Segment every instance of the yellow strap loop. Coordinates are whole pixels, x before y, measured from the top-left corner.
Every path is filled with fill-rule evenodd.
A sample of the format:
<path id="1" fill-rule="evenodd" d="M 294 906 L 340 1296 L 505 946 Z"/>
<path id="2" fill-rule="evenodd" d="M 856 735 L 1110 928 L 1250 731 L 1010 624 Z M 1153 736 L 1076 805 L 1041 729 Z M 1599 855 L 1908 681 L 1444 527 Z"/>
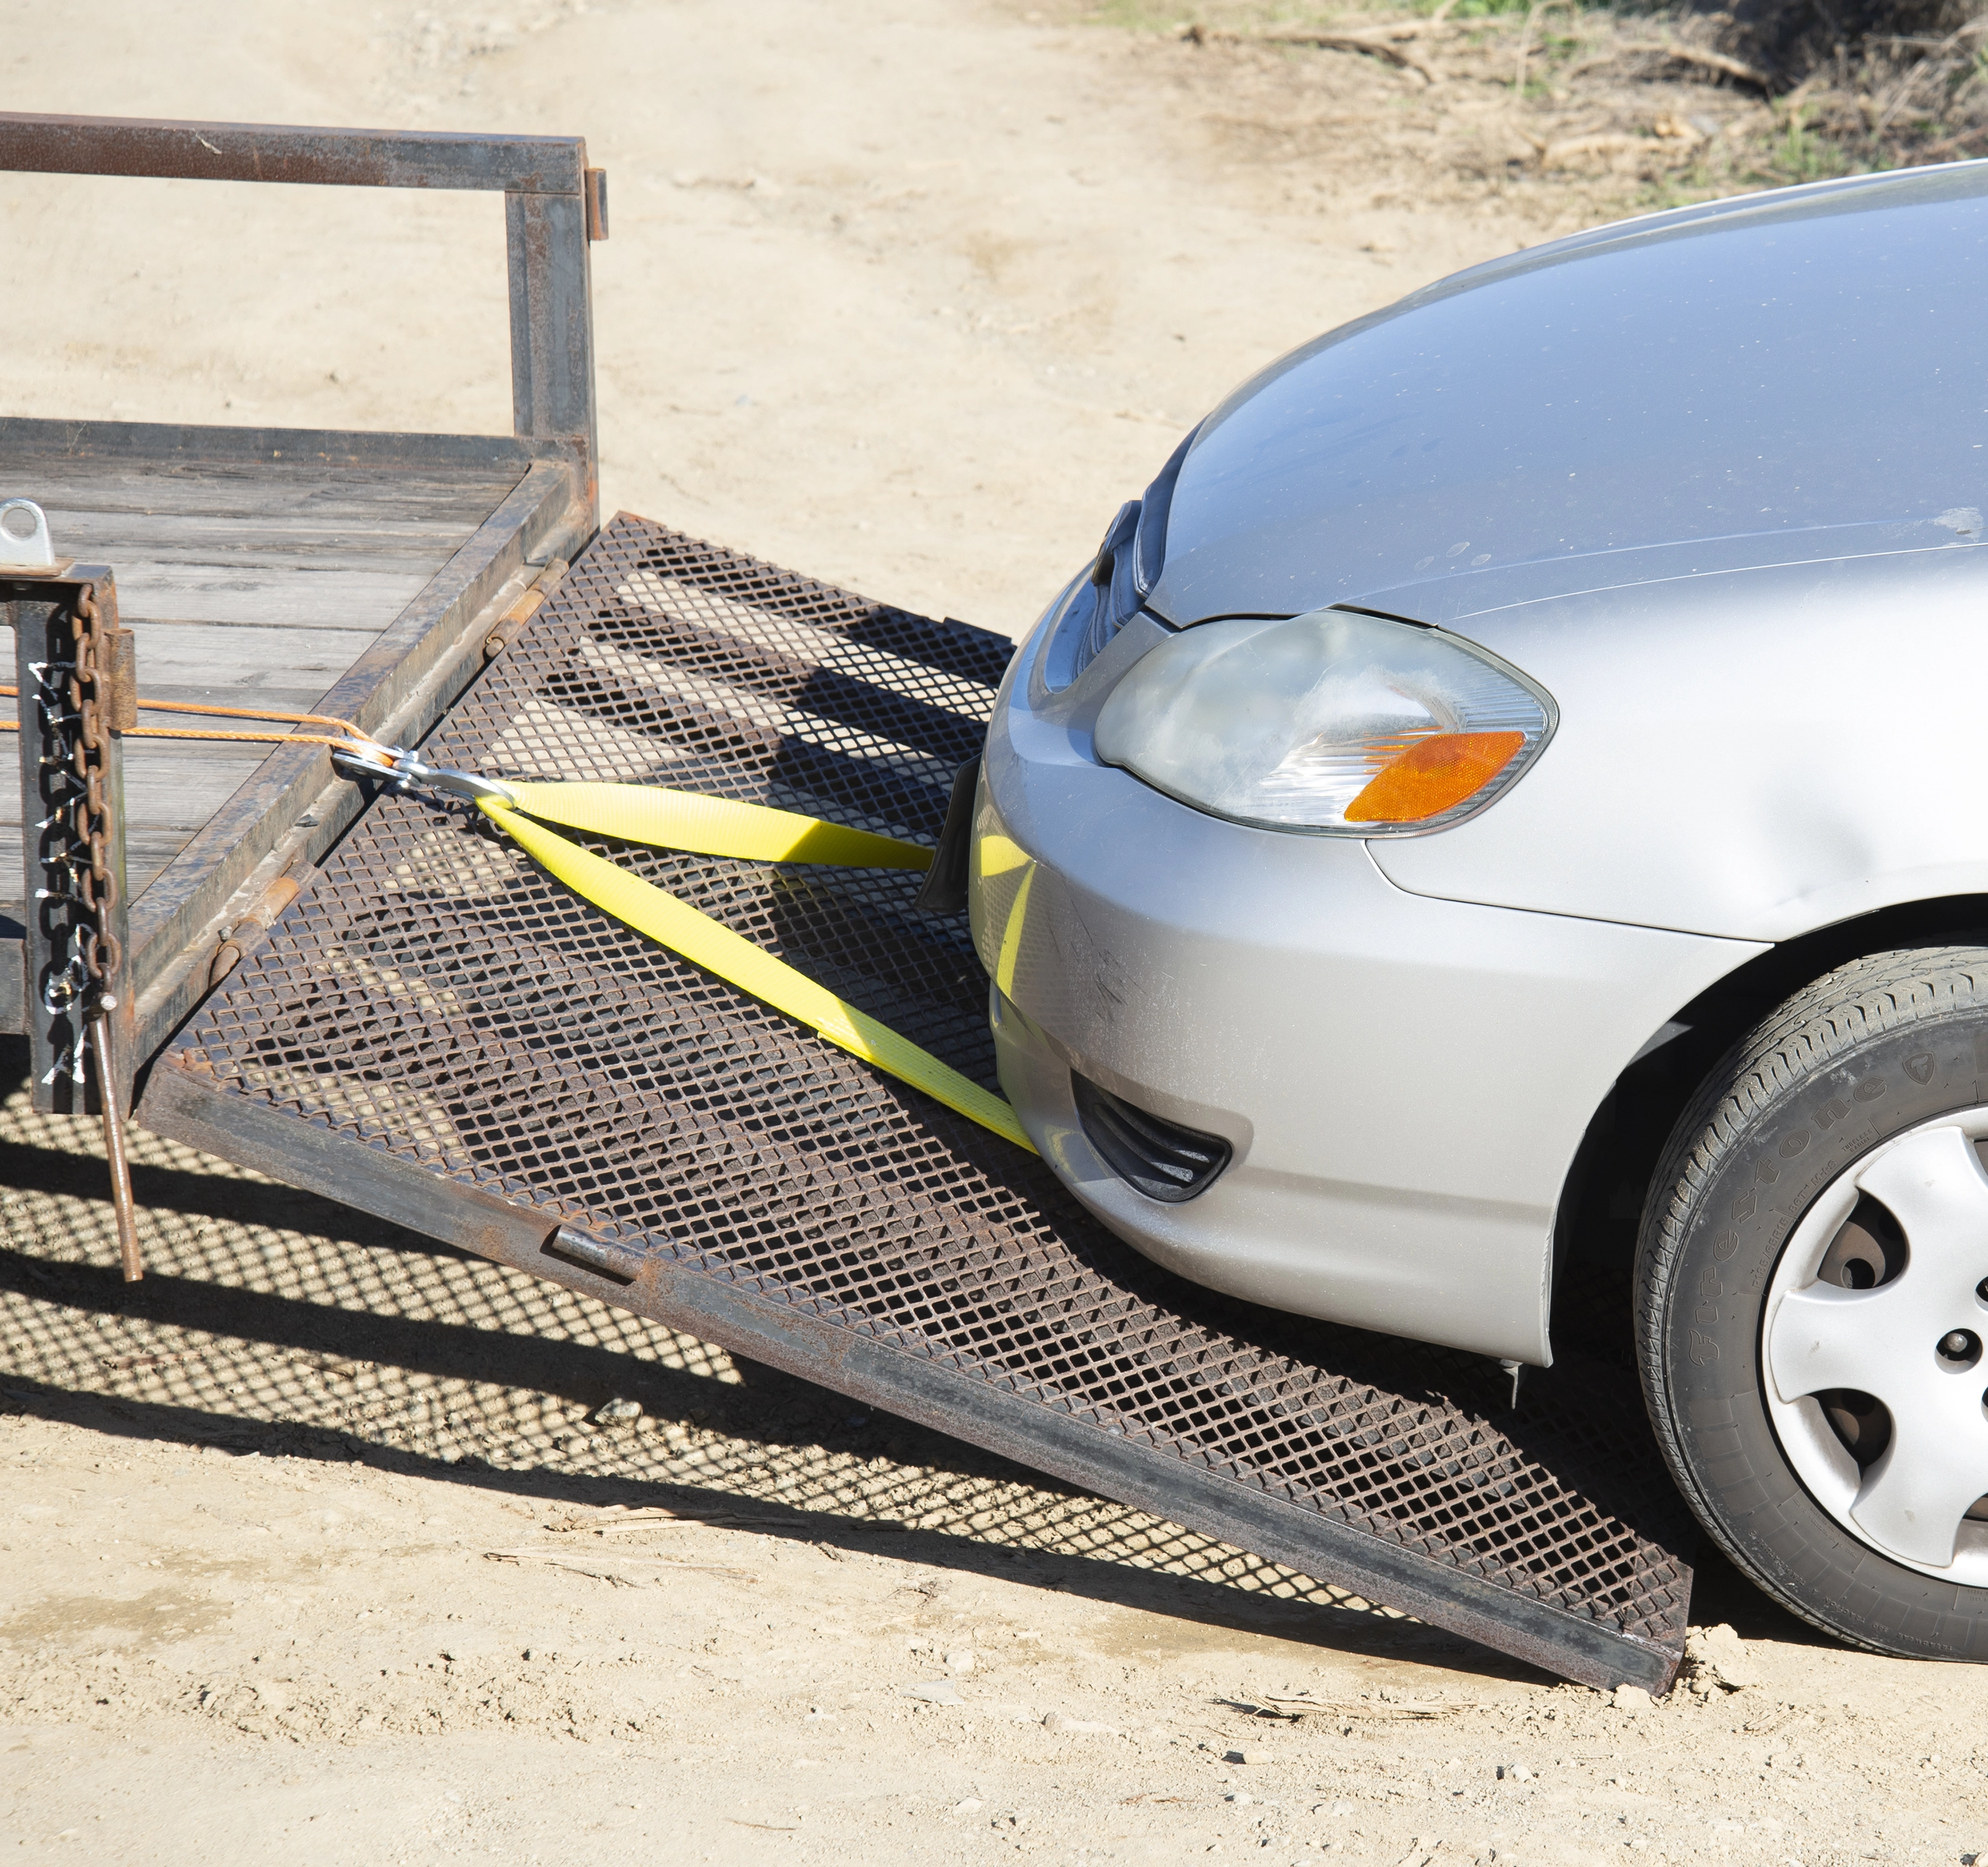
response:
<path id="1" fill-rule="evenodd" d="M 480 807 L 543 867 L 578 894 L 645 935 L 814 1030 L 831 1043 L 896 1077 L 1031 1153 L 1036 1151 L 1009 1104 L 798 971 L 662 888 L 587 851 L 495 800 L 479 799 Z M 749 859 L 834 861 L 868 866 L 929 867 L 930 853 L 911 844 L 757 807 L 644 787 L 576 784 L 511 786 L 523 809 L 593 834 Z M 896 861 L 880 861 L 875 846 L 904 854 Z M 864 852 L 856 857 L 821 853 L 847 847 Z M 684 803 L 722 809 L 684 810 Z"/>
<path id="2" fill-rule="evenodd" d="M 932 851 L 905 840 L 848 828 L 796 813 L 722 798 L 659 787 L 598 783 L 506 783 L 522 810 L 536 818 L 597 835 L 694 853 L 758 860 L 925 871 L 931 866 Z"/>

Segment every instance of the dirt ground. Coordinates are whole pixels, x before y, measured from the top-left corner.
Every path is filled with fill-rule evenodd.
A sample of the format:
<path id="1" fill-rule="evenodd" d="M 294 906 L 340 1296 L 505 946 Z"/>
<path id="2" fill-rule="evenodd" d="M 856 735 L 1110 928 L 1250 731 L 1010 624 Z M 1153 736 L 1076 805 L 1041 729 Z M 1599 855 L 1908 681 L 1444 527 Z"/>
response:
<path id="1" fill-rule="evenodd" d="M 156 1861 L 1172 1862 L 1205 1856 L 1412 1867 L 1433 1862 L 1956 1862 L 1988 1848 L 1988 1676 L 1838 1650 L 1707 1561 L 1693 1618 L 1737 1629 L 1667 1702 L 1619 1706 L 1265 1564 L 581 1299 L 153 1139 L 137 1142 L 149 1277 L 121 1287 L 90 1133 L 30 1111 L 17 1088 L 0 1125 L 0 1844 L 10 1859 Z M 1455 268 L 1638 206 L 1747 181 L 1783 125 L 1746 89 L 1592 57 L 1570 26 L 1533 90 L 1513 94 L 1513 19 L 1400 41 L 1435 77 L 1383 58 L 1251 42 L 1266 9 L 1205 8 L 1199 42 L 1139 12 L 955 0 L 484 0 L 476 7 L 0 3 L 0 101 L 10 109 L 583 132 L 611 178 L 613 239 L 595 250 L 606 500 L 933 614 L 1019 631 L 1195 417 L 1282 349 Z M 495 201 L 1 176 L 7 408 L 25 414 L 500 430 L 508 425 L 500 215 Z M 1266 1698 L 1306 1690 L 1337 1709 L 1299 1721 L 1263 1715 Z"/>

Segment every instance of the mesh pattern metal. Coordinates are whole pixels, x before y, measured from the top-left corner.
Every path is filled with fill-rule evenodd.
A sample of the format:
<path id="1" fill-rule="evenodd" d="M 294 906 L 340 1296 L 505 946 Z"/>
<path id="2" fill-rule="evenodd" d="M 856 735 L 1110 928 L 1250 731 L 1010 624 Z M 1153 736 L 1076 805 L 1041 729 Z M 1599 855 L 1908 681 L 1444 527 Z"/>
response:
<path id="1" fill-rule="evenodd" d="M 263 947 L 201 1010 L 164 1060 L 308 1121 L 874 1338 L 1670 1652 L 1681 1646 L 1689 1577 L 1675 1552 L 1682 1514 L 1650 1439 L 1633 1375 L 1594 1361 L 1562 1365 L 1514 1411 L 1493 1364 L 1259 1310 L 1179 1282 L 1095 1226 L 1039 1162 L 854 1060 L 573 898 L 478 820 L 392 795 L 379 798 Z M 597 538 L 519 639 L 458 705 L 427 749 L 429 758 L 500 776 L 658 782 L 773 804 L 930 843 L 941 827 L 954 767 L 979 746 L 1009 644 L 962 625 L 933 624 L 623 516 Z M 963 922 L 916 912 L 917 875 L 774 867 L 601 844 L 601 851 L 674 891 L 991 1085 L 985 984 Z"/>

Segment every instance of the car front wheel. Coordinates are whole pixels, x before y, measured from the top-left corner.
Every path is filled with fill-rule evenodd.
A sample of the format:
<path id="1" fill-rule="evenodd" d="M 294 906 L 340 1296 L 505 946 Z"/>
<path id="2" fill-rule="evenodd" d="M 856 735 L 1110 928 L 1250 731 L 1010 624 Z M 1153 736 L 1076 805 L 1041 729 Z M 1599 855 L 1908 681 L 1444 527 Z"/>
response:
<path id="1" fill-rule="evenodd" d="M 1832 1634 L 1868 1648 L 1908 1656 L 1988 1660 L 1988 948 L 1956 947 L 1881 953 L 1848 964 L 1804 989 L 1726 1055 L 1675 1128 L 1644 1213 L 1637 1268 L 1637 1327 L 1645 1390 L 1667 1458 L 1702 1522 L 1735 1562 L 1770 1595 Z"/>

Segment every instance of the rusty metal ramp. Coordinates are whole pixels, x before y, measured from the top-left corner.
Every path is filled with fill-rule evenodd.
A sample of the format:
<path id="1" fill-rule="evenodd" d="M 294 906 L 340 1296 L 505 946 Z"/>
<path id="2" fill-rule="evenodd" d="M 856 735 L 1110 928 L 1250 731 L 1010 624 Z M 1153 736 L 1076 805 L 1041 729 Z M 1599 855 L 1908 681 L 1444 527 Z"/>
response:
<path id="1" fill-rule="evenodd" d="M 1212 1294 L 1161 1272 L 1090 1221 L 1038 1161 L 838 1050 L 572 896 L 472 814 L 389 793 L 374 800 L 307 890 L 154 1065 L 138 1118 L 161 1133 L 569 1284 L 1593 1685 L 1668 1686 L 1681 1652 L 1689 1597 L 1689 1521 L 1661 1466 L 1628 1358 L 1567 1358 L 1514 1405 L 1495 1363 L 1300 1320 Z M 428 742 L 431 759 L 506 776 L 662 782 L 934 841 L 956 766 L 978 747 L 1010 644 L 982 631 L 911 616 L 624 516 L 609 526 Z M 985 985 L 962 917 L 919 913 L 916 874 L 788 868 L 597 844 L 993 1087 Z"/>

